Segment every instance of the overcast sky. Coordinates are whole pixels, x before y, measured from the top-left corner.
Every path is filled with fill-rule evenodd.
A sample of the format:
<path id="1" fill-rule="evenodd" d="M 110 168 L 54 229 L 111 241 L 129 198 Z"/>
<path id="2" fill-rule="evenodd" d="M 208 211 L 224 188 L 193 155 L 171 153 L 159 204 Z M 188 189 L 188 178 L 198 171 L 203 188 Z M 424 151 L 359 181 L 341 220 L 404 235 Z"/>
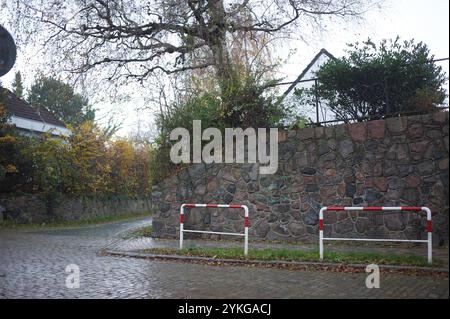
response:
<path id="1" fill-rule="evenodd" d="M 306 44 L 299 41 L 291 43 L 291 47 L 297 47 L 297 53 L 292 58 L 289 64 L 283 69 L 283 73 L 293 81 L 317 53 L 321 48 L 325 48 L 335 56 L 343 56 L 346 44 L 364 40 L 369 37 L 377 43 L 381 40 L 395 38 L 398 34 L 403 39 L 415 38 L 417 42 L 422 41 L 428 45 L 432 53 L 438 58 L 449 57 L 449 0 L 386 0 L 381 11 L 373 11 L 367 14 L 363 23 L 340 25 L 338 29 L 330 27 L 331 31 L 327 33 L 317 35 L 317 39 Z M 448 62 L 444 62 L 443 66 L 448 66 Z"/>
<path id="2" fill-rule="evenodd" d="M 290 49 L 295 49 L 296 51 L 281 69 L 280 76 L 284 77 L 286 81 L 294 81 L 301 72 L 321 48 L 325 48 L 335 56 L 343 56 L 347 43 L 362 41 L 369 37 L 376 42 L 385 39 L 395 38 L 398 34 L 403 39 L 414 39 L 425 42 L 429 47 L 436 58 L 449 58 L 449 0 L 385 0 L 383 10 L 371 12 L 367 14 L 363 23 L 357 24 L 353 23 L 328 25 L 326 33 L 319 33 L 308 36 L 307 43 L 300 41 L 291 41 L 283 49 L 282 55 Z M 145 100 L 137 91 L 129 104 L 112 107 L 107 103 L 99 107 L 99 115 L 115 112 L 116 116 L 123 120 L 123 125 L 120 134 L 125 136 L 136 127 L 138 120 L 142 129 L 151 128 L 150 120 L 153 116 L 149 113 L 136 112 L 135 107 L 141 107 L 145 105 Z M 15 71 L 19 70 L 26 74 L 26 86 L 30 85 L 29 81 L 34 75 L 32 71 L 24 72 L 25 68 L 31 68 L 28 64 L 21 60 L 19 51 L 19 59 L 14 69 L 1 79 L 4 86 L 10 87 Z M 449 61 L 441 63 L 448 75 Z"/>

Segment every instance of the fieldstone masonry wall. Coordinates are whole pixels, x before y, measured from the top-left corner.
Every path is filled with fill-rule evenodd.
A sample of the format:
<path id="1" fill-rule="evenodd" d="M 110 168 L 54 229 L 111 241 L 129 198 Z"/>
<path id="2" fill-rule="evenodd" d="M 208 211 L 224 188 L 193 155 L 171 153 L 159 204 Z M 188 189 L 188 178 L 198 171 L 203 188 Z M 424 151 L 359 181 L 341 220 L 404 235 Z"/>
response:
<path id="1" fill-rule="evenodd" d="M 434 244 L 448 243 L 449 169 L 449 139 L 448 112 L 440 112 L 421 116 L 400 117 L 355 124 L 310 128 L 288 132 L 285 137 L 280 136 L 278 173 L 271 175 L 259 175 L 258 164 L 196 164 L 179 172 L 152 189 L 152 205 L 156 215 L 153 222 L 153 233 L 155 237 L 178 237 L 179 209 L 182 203 L 232 203 L 249 205 L 250 211 L 250 235 L 252 240 L 316 241 L 318 234 L 318 212 L 321 207 L 330 205 L 351 206 L 428 206 L 433 211 L 434 234 Z M 325 232 L 327 236 L 385 238 L 425 238 L 425 217 L 412 213 L 341 213 L 329 212 L 325 218 Z M 187 228 L 220 231 L 243 231 L 243 214 L 235 210 L 206 210 L 192 209 L 187 213 L 185 224 Z"/>
<path id="2" fill-rule="evenodd" d="M 48 222 L 54 220 L 70 221 L 75 220 L 85 220 L 97 217 L 118 215 L 149 212 L 151 211 L 151 203 L 149 198 L 121 198 L 117 197 L 109 198 L 91 198 L 87 197 L 79 198 L 70 198 L 62 196 L 58 197 L 54 202 L 51 210 L 49 210 L 46 199 L 39 195 L 32 195 L 28 194 L 20 196 L 9 196 L 0 194 L 0 219 L 7 219 L 19 223 L 37 223 Z"/>

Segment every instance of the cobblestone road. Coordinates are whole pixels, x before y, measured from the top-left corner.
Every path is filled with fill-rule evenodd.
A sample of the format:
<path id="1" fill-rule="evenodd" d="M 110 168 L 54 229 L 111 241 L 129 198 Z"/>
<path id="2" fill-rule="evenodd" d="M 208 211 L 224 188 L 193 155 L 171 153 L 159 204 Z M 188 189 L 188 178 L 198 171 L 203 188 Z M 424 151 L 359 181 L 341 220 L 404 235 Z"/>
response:
<path id="1" fill-rule="evenodd" d="M 311 272 L 239 267 L 225 267 L 102 256 L 97 255 L 97 251 L 106 245 L 114 242 L 117 234 L 126 230 L 150 222 L 146 220 L 117 223 L 85 228 L 31 232 L 0 230 L 0 298 L 449 298 L 449 278 L 419 277 L 392 274 L 381 275 L 381 289 L 366 289 L 365 284 L 365 274 L 332 273 L 316 271 Z M 65 285 L 67 274 L 65 269 L 68 264 L 77 264 L 80 269 L 80 289 L 68 289 Z"/>

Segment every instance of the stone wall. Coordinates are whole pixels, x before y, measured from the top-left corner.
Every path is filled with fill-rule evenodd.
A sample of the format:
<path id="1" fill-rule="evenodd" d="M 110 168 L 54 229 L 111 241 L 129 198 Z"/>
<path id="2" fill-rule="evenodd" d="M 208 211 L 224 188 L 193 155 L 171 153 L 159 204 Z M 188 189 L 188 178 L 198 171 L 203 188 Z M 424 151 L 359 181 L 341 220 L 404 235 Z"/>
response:
<path id="1" fill-rule="evenodd" d="M 28 194 L 19 196 L 5 195 L 0 195 L 0 219 L 5 219 L 19 223 L 37 223 L 48 222 L 54 220 L 61 220 L 65 221 L 93 219 L 97 217 L 149 212 L 151 211 L 151 204 L 150 199 L 146 198 L 115 197 L 105 198 L 98 197 L 96 198 L 85 197 L 81 198 L 70 198 L 63 196 L 59 196 L 54 201 L 53 206 L 50 210 L 48 203 L 44 197 L 39 195 L 32 195 Z"/>
<path id="2" fill-rule="evenodd" d="M 392 118 L 364 123 L 312 128 L 288 132 L 279 145 L 279 166 L 277 174 L 261 176 L 257 164 L 234 165 L 228 164 L 196 164 L 179 172 L 152 189 L 152 206 L 156 214 L 153 223 L 154 237 L 178 237 L 179 211 L 181 203 L 236 203 L 249 205 L 250 211 L 250 234 L 252 240 L 316 241 L 318 234 L 318 212 L 321 207 L 330 205 L 351 206 L 429 206 L 433 214 L 435 244 L 448 243 L 448 224 L 449 142 L 448 111 L 428 115 Z M 325 231 L 327 236 L 385 238 L 425 238 L 425 217 L 412 213 L 327 213 L 325 219 Z M 228 210 L 191 209 L 186 216 L 186 228 L 220 231 L 243 231 L 243 212 Z"/>

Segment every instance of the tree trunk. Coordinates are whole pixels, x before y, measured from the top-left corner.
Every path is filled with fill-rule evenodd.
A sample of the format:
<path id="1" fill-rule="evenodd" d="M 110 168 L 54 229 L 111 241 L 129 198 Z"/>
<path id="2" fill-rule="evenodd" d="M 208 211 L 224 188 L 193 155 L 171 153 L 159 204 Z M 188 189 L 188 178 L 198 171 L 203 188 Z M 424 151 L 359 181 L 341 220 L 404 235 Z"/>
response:
<path id="1" fill-rule="evenodd" d="M 208 6 L 211 19 L 209 23 L 207 24 L 209 37 L 209 45 L 213 55 L 216 68 L 216 73 L 223 93 L 227 92 L 232 82 L 233 78 L 232 73 L 232 68 L 230 55 L 228 51 L 226 36 L 225 24 L 224 22 L 226 18 L 223 0 L 208 0 Z"/>

